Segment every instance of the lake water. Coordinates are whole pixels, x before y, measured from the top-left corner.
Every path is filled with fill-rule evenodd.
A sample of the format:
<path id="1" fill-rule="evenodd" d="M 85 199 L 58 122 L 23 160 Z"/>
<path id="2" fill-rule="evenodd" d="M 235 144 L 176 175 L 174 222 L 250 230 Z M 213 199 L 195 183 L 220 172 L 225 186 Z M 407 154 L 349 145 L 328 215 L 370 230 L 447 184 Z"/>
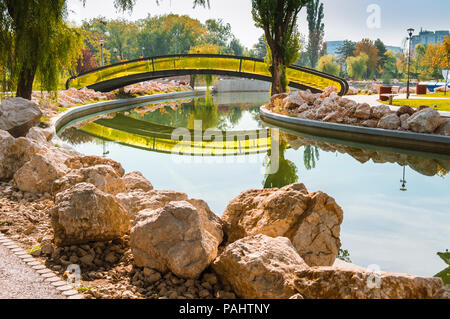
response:
<path id="1" fill-rule="evenodd" d="M 348 251 L 352 262 L 362 266 L 377 265 L 383 271 L 408 273 L 432 277 L 449 266 L 436 254 L 450 248 L 450 173 L 450 157 L 413 153 L 364 145 L 354 145 L 348 142 L 324 140 L 320 138 L 280 130 L 279 169 L 276 174 L 266 175 L 269 159 L 270 140 L 275 131 L 269 130 L 259 118 L 259 107 L 269 99 L 269 94 L 255 93 L 238 94 L 234 93 L 198 98 L 164 104 L 151 105 L 99 115 L 70 125 L 60 132 L 59 136 L 76 150 L 88 155 L 105 156 L 120 162 L 128 173 L 139 169 L 152 183 L 156 189 L 168 189 L 187 193 L 191 197 L 204 199 L 216 214 L 221 215 L 229 202 L 244 190 L 268 187 L 281 187 L 298 181 L 304 183 L 310 192 L 321 190 L 332 196 L 343 209 L 344 217 L 341 233 L 342 248 Z M 232 141 L 236 147 L 224 157 L 219 146 L 205 156 L 205 142 L 200 139 L 190 144 L 192 153 L 186 152 L 189 148 L 179 148 L 184 155 L 171 154 L 178 140 L 174 141 L 170 136 L 174 128 L 187 128 L 191 134 L 201 120 L 203 130 L 214 128 L 213 133 L 238 132 L 245 135 L 250 129 L 259 133 L 250 137 L 246 143 Z"/>

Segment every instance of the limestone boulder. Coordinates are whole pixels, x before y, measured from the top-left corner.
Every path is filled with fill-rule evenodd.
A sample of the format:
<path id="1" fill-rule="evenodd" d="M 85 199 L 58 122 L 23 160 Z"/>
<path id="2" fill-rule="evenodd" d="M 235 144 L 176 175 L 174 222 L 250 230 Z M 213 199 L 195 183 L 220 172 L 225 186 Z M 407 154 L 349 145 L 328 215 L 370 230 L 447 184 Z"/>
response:
<path id="1" fill-rule="evenodd" d="M 44 129 L 37 127 L 32 127 L 29 131 L 26 136 L 26 138 L 30 139 L 38 143 L 42 143 L 46 144 L 47 142 L 51 141 L 54 136 L 54 129 L 50 128 Z"/>
<path id="2" fill-rule="evenodd" d="M 400 125 L 401 129 L 405 130 L 409 130 L 409 127 L 408 120 L 410 117 L 411 116 L 407 113 L 403 113 L 405 114 L 400 115 Z"/>
<path id="3" fill-rule="evenodd" d="M 406 106 L 402 106 L 397 110 L 397 114 L 399 117 L 405 114 L 412 115 L 416 112 L 414 109 L 409 106 L 405 105 Z"/>
<path id="4" fill-rule="evenodd" d="M 10 150 L 15 141 L 14 137 L 8 132 L 3 130 L 0 130 L 0 179 L 5 179 L 10 178 L 13 173 L 12 173 L 10 168 L 8 164 L 10 155 Z"/>
<path id="5" fill-rule="evenodd" d="M 396 130 L 400 127 L 401 123 L 400 118 L 394 113 L 390 113 L 392 114 L 388 114 L 381 118 L 377 126 L 378 128 L 392 130 Z"/>
<path id="6" fill-rule="evenodd" d="M 351 267 L 315 267 L 308 269 L 304 269 L 296 272 L 295 288 L 306 299 L 430 299 L 435 297 L 443 287 L 443 283 L 441 278 L 429 278 L 421 277 L 405 274 L 398 274 L 383 272 L 372 271 Z"/>
<path id="7" fill-rule="evenodd" d="M 307 269 L 307 265 L 298 254 L 289 239 L 284 237 L 279 237 L 275 238 L 263 235 L 257 235 L 241 239 L 227 246 L 217 259 L 213 263 L 212 268 L 219 277 L 222 282 L 230 284 L 236 294 L 240 297 L 246 299 L 288 299 L 296 293 L 294 287 L 295 271 Z"/>
<path id="8" fill-rule="evenodd" d="M 391 112 L 389 106 L 385 105 L 379 105 L 372 107 L 372 116 L 377 119 L 380 119 Z"/>
<path id="9" fill-rule="evenodd" d="M 14 174 L 14 183 L 15 187 L 22 191 L 31 193 L 42 194 L 47 192 L 51 192 L 52 188 L 53 182 L 65 175 L 69 170 L 64 164 L 55 157 L 53 153 L 49 152 L 43 154 L 38 153 L 33 156 L 30 161 L 25 164 Z"/>
<path id="10" fill-rule="evenodd" d="M 123 177 L 123 181 L 125 185 L 127 191 L 141 190 L 145 192 L 153 190 L 153 186 L 150 181 L 149 181 L 139 172 L 133 172 L 128 174 L 127 174 Z"/>
<path id="11" fill-rule="evenodd" d="M 279 189 L 251 190 L 243 192 L 235 199 L 230 202 L 222 217 L 225 231 L 229 243 L 245 237 L 261 234 L 273 237 L 286 237 L 290 239 L 300 255 L 309 266 L 332 266 L 337 256 L 341 245 L 340 238 L 340 226 L 343 221 L 343 211 L 333 198 L 322 192 L 310 193 L 303 184 L 298 183 Z"/>
<path id="12" fill-rule="evenodd" d="M 408 119 L 409 128 L 414 132 L 421 133 L 433 133 L 441 124 L 441 120 L 439 112 L 430 108 L 426 108 L 418 112 L 417 112 Z"/>
<path id="13" fill-rule="evenodd" d="M 371 108 L 369 104 L 365 103 L 361 104 L 358 104 L 358 105 L 355 111 L 354 116 L 359 119 L 364 120 L 368 120 L 371 116 L 372 109 Z"/>
<path id="14" fill-rule="evenodd" d="M 125 172 L 121 164 L 117 162 L 110 159 L 97 156 L 75 156 L 70 158 L 65 162 L 66 166 L 72 169 L 77 169 L 86 168 L 98 165 L 108 165 L 112 167 L 120 177 L 124 176 Z"/>
<path id="15" fill-rule="evenodd" d="M 15 139 L 11 136 L 8 132 L 0 130 L 0 179 L 11 179 L 17 171 L 19 169 L 27 162 L 31 159 L 33 155 L 41 151 L 41 147 L 35 142 L 29 139 L 23 137 Z"/>
<path id="16" fill-rule="evenodd" d="M 369 120 L 364 121 L 360 124 L 363 125 L 364 127 L 375 128 L 378 126 L 378 122 L 380 121 L 371 119 Z"/>
<path id="17" fill-rule="evenodd" d="M 305 103 L 305 102 L 302 97 L 295 93 L 288 95 L 287 97 L 283 99 L 283 103 L 282 105 L 284 110 L 291 110 L 297 108 Z"/>
<path id="18" fill-rule="evenodd" d="M 140 267 L 145 267 L 157 270 L 164 273 L 170 271 L 179 277 L 195 279 L 208 267 L 217 256 L 219 246 L 223 239 L 220 219 L 210 211 L 205 202 L 203 209 L 197 208 L 187 201 L 171 202 L 158 210 L 145 210 L 141 212 L 138 223 L 132 228 L 130 238 L 130 245 L 134 256 L 135 264 Z"/>
<path id="19" fill-rule="evenodd" d="M 171 191 L 158 191 L 154 190 L 147 192 L 140 190 L 136 190 L 134 191 L 117 194 L 116 197 L 119 202 L 127 211 L 129 215 L 130 219 L 133 223 L 135 222 L 139 212 L 145 210 L 155 210 L 161 208 L 165 206 L 169 203 L 175 201 L 188 201 L 188 194 Z"/>
<path id="20" fill-rule="evenodd" d="M 59 246 L 85 244 L 90 242 L 107 241 L 124 236 L 130 229 L 130 224 L 127 212 L 115 199 L 112 195 L 103 192 L 93 185 L 86 183 L 81 183 L 63 192 L 56 195 L 55 206 L 51 211 L 52 226 L 54 231 L 55 243 Z"/>
<path id="21" fill-rule="evenodd" d="M 33 127 L 39 125 L 42 113 L 36 103 L 19 97 L 20 98 L 12 98 L 5 101 L 0 105 L 0 129 L 7 131 L 14 137 L 22 137 L 26 136 L 29 130 Z"/>
<path id="22" fill-rule="evenodd" d="M 92 184 L 104 192 L 115 195 L 126 191 L 126 186 L 123 180 L 111 166 L 107 165 L 97 165 L 73 170 L 62 177 L 54 181 L 52 188 L 52 193 L 55 194 L 68 189 L 79 183 L 88 183 Z"/>
<path id="23" fill-rule="evenodd" d="M 450 136 L 450 120 L 448 119 L 443 119 L 445 120 L 441 122 L 443 123 L 436 129 L 435 134 L 443 135 L 446 136 Z"/>

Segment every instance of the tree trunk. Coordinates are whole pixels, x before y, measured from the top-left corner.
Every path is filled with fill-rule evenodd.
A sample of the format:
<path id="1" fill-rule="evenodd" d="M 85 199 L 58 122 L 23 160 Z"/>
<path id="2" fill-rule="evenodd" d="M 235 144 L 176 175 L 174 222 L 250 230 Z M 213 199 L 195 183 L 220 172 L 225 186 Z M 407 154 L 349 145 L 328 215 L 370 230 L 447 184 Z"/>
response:
<path id="1" fill-rule="evenodd" d="M 276 50 L 272 50 L 272 66 L 271 70 L 272 76 L 272 87 L 271 92 L 272 96 L 276 94 L 285 93 L 286 89 L 283 84 L 282 81 L 283 72 L 283 68 L 282 68 L 284 64 L 280 52 L 276 52 Z"/>
<path id="2" fill-rule="evenodd" d="M 33 84 L 36 72 L 36 68 L 32 67 L 22 67 L 22 69 L 19 76 L 16 97 L 21 97 L 25 99 L 31 100 L 32 96 L 32 94 Z"/>

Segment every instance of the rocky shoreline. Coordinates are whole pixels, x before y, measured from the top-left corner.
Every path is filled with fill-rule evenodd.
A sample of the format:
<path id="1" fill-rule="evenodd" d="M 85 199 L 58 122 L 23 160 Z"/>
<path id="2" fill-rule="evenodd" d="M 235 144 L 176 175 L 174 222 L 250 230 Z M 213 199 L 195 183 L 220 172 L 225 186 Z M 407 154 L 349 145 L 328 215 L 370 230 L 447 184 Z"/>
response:
<path id="1" fill-rule="evenodd" d="M 426 278 L 403 274 L 373 272 L 336 260 L 340 246 L 340 227 L 345 214 L 333 198 L 322 192 L 309 192 L 303 184 L 298 183 L 279 189 L 247 190 L 230 202 L 222 218 L 213 213 L 203 200 L 189 198 L 187 194 L 158 190 L 138 172 L 125 174 L 121 164 L 109 159 L 81 154 L 54 145 L 52 130 L 35 128 L 38 106 L 27 102 L 28 118 L 23 118 L 7 130 L 0 130 L 0 206 L 0 232 L 21 243 L 25 249 L 63 277 L 67 275 L 67 266 L 75 264 L 81 266 L 81 281 L 78 290 L 85 298 L 170 299 L 296 298 L 450 298 L 450 287 L 444 285 L 441 278 Z M 25 104 L 20 98 L 7 103 Z"/>
<path id="2" fill-rule="evenodd" d="M 286 93 L 274 95 L 266 108 L 273 112 L 299 118 L 333 123 L 350 125 L 389 130 L 408 131 L 416 133 L 435 134 L 439 135 L 450 136 L 450 119 L 441 116 L 439 112 L 426 105 L 421 106 L 416 109 L 406 106 L 400 107 L 398 111 L 394 112 L 386 105 L 379 105 L 372 107 L 366 103 L 359 104 L 352 100 L 338 96 L 336 87 L 327 87 L 323 93 L 314 94 L 309 91 L 298 91 L 290 94 Z"/>

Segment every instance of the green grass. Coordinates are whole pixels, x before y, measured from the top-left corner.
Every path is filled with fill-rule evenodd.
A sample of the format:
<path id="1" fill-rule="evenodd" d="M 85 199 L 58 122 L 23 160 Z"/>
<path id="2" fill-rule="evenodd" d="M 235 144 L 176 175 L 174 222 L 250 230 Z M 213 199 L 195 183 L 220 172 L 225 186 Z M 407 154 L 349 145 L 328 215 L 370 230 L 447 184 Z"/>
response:
<path id="1" fill-rule="evenodd" d="M 444 92 L 431 93 L 424 95 L 415 95 L 418 97 L 443 97 L 450 98 L 450 88 L 446 94 L 445 96 L 444 93 Z"/>
<path id="2" fill-rule="evenodd" d="M 393 105 L 396 106 L 401 106 L 406 105 L 415 108 L 419 107 L 423 105 L 427 105 L 433 108 L 436 104 L 437 105 L 436 110 L 441 111 L 450 111 L 450 99 L 448 100 L 440 100 L 420 99 L 394 99 L 393 101 Z M 382 103 L 387 104 L 390 102 L 386 101 L 387 102 L 380 101 Z"/>

